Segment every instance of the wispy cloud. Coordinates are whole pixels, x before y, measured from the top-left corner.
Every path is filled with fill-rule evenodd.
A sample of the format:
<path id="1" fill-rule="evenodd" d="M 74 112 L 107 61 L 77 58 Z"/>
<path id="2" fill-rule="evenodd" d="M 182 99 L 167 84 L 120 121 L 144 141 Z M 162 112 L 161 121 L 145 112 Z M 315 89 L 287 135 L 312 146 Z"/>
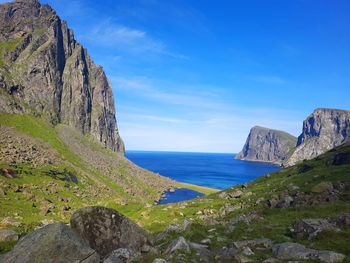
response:
<path id="1" fill-rule="evenodd" d="M 159 39 L 153 37 L 148 33 L 146 31 L 126 26 L 115 22 L 110 18 L 105 20 L 98 23 L 98 24 L 91 28 L 91 30 L 81 37 L 87 40 L 91 43 L 98 46 L 103 47 L 112 48 L 117 50 L 134 54 L 141 54 L 148 53 L 162 55 L 170 57 L 177 59 L 188 59 L 188 56 L 178 53 L 171 51 L 163 41 Z"/>
<path id="2" fill-rule="evenodd" d="M 113 88 L 117 90 L 126 90 L 134 93 L 135 96 L 140 96 L 159 101 L 163 103 L 177 105 L 181 105 L 189 107 L 194 107 L 212 109 L 223 109 L 227 105 L 217 100 L 213 100 L 220 97 L 215 91 L 209 92 L 207 88 L 206 91 L 202 92 L 196 87 L 189 87 L 190 85 L 183 86 L 183 87 L 169 83 L 150 79 L 145 77 L 128 78 L 117 76 L 115 76 L 110 78 L 113 84 Z M 169 88 L 167 89 L 160 88 L 161 86 Z"/>
<path id="3" fill-rule="evenodd" d="M 254 76 L 253 79 L 259 82 L 262 82 L 270 84 L 284 84 L 288 83 L 288 80 L 278 76 L 268 75 L 260 75 L 258 76 Z"/>

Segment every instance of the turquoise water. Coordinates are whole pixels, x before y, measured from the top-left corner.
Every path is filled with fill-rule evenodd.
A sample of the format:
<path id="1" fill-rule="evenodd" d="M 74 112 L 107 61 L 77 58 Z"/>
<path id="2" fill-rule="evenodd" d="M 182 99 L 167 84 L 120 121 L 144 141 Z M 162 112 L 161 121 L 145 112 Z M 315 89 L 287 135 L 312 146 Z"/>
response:
<path id="1" fill-rule="evenodd" d="M 165 194 L 166 198 L 161 200 L 160 200 L 158 204 L 162 205 L 163 204 L 179 202 L 193 199 L 199 197 L 204 196 L 204 194 L 194 191 L 190 189 L 184 188 L 180 188 L 175 190 L 175 193 L 170 193 L 172 192 L 166 191 Z"/>
<path id="2" fill-rule="evenodd" d="M 274 165 L 265 163 L 236 160 L 233 154 L 209 153 L 160 152 L 138 151 L 127 151 L 126 155 L 131 161 L 144 168 L 171 178 L 177 181 L 182 182 L 220 189 L 225 189 L 231 186 L 251 181 L 262 175 L 276 171 L 281 167 Z"/>

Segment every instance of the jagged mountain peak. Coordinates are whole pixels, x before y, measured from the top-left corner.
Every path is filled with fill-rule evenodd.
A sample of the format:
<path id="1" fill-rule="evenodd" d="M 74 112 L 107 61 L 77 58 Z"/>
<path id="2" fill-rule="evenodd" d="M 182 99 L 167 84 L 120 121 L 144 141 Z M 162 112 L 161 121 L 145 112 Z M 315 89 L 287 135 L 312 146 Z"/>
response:
<path id="1" fill-rule="evenodd" d="M 118 133 L 115 114 L 114 101 L 111 87 L 102 68 L 94 64 L 86 49 L 76 41 L 72 30 L 67 27 L 67 23 L 61 20 L 54 10 L 47 4 L 42 5 L 37 1 L 18 1 L 0 5 L 0 86 L 2 91 L 0 98 L 0 112 L 23 113 L 30 113 L 43 116 L 53 123 L 61 123 L 69 125 L 84 134 L 89 133 L 107 147 L 115 151 L 124 151 L 124 145 Z"/>

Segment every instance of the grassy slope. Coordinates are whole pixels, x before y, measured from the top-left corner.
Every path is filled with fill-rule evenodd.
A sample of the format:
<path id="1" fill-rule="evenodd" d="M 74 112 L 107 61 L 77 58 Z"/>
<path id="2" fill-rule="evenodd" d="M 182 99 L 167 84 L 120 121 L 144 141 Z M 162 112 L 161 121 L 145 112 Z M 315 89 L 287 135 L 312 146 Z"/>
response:
<path id="1" fill-rule="evenodd" d="M 15 229 L 23 233 L 33 228 L 41 219 L 50 219 L 68 221 L 73 210 L 86 205 L 102 205 L 116 209 L 137 222 L 150 232 L 155 234 L 166 229 L 169 224 L 181 224 L 185 218 L 192 219 L 194 223 L 190 231 L 183 233 L 172 233 L 164 242 L 162 246 L 166 246 L 168 242 L 180 234 L 194 242 L 199 242 L 210 234 L 207 230 L 215 228 L 211 245 L 212 249 L 219 248 L 237 240 L 264 237 L 270 238 L 276 242 L 291 241 L 296 241 L 317 249 L 323 249 L 334 250 L 345 254 L 350 262 L 350 249 L 348 245 L 350 241 L 350 229 L 345 229 L 339 232 L 328 232 L 321 234 L 315 241 L 297 240 L 290 236 L 288 230 L 295 220 L 302 218 L 317 218 L 331 216 L 344 212 L 350 212 L 350 193 L 341 196 L 340 200 L 332 204 L 324 204 L 305 207 L 277 209 L 266 208 L 265 202 L 256 205 L 257 200 L 262 198 L 266 200 L 285 192 L 290 183 L 300 187 L 299 191 L 310 192 L 313 186 L 323 181 L 335 182 L 340 181 L 349 181 L 350 165 L 332 166 L 328 164 L 333 155 L 338 152 L 350 152 L 350 146 L 337 148 L 337 150 L 326 153 L 323 157 L 316 160 L 307 161 L 297 166 L 291 167 L 272 174 L 268 177 L 262 177 L 250 183 L 241 198 L 227 200 L 219 197 L 219 193 L 213 193 L 208 196 L 181 203 L 149 207 L 140 204 L 136 198 L 124 193 L 116 183 L 94 170 L 75 154 L 60 140 L 56 130 L 51 126 L 33 117 L 14 115 L 0 115 L 0 121 L 1 125 L 13 127 L 17 130 L 47 142 L 56 150 L 65 162 L 58 167 L 46 166 L 36 168 L 20 165 L 11 168 L 18 170 L 20 178 L 16 179 L 8 179 L 0 176 L 0 183 L 8 183 L 13 186 L 27 184 L 47 185 L 53 182 L 57 185 L 54 190 L 58 193 L 50 194 L 40 187 L 32 190 L 36 200 L 32 200 L 30 195 L 19 194 L 9 190 L 7 197 L 0 199 L 0 219 L 10 216 L 19 218 L 25 224 Z M 53 179 L 46 174 L 51 168 L 60 171 L 67 170 L 78 175 L 79 180 L 77 184 L 70 182 L 71 187 L 65 187 L 67 182 Z M 243 222 L 237 223 L 232 230 L 224 223 L 237 216 L 257 212 L 263 218 L 254 220 L 248 224 Z M 45 216 L 40 213 L 39 204 L 46 199 L 53 200 L 56 206 L 51 213 Z M 203 212 L 211 210 L 218 224 L 208 224 L 197 212 Z M 223 217 L 218 216 L 218 211 L 225 205 L 240 206 L 240 208 Z M 54 199 L 58 196 L 70 199 L 71 211 L 63 211 L 59 208 L 66 204 Z M 103 186 L 108 185 L 110 190 L 106 191 L 101 190 L 97 196 L 92 196 L 91 187 L 96 188 L 99 184 Z M 300 175 L 299 167 L 305 163 L 314 168 L 309 171 Z M 118 205 L 117 199 L 127 196 L 130 201 L 128 205 Z M 10 248 L 14 244 L 0 244 L 0 253 Z M 262 255 L 257 253 L 254 257 L 259 261 L 271 255 L 266 254 Z M 184 183 L 176 186 L 200 190 Z M 96 151 L 106 151 L 95 144 Z M 79 187 L 79 197 L 74 189 L 75 185 Z M 233 188 L 223 192 L 231 192 L 237 189 Z M 81 198 L 83 194 L 88 194 L 88 198 Z M 0 168 L 10 166 L 2 164 Z M 33 207 L 34 202 L 37 206 Z"/>
<path id="2" fill-rule="evenodd" d="M 0 161 L 0 167 L 16 171 L 18 178 L 12 179 L 0 175 L 0 187 L 6 191 L 6 196 L 0 199 L 0 226 L 3 219 L 7 217 L 13 218 L 21 223 L 21 227 L 13 227 L 21 233 L 24 233 L 32 229 L 43 220 L 59 220 L 67 222 L 74 210 L 89 205 L 101 205 L 114 208 L 121 212 L 132 216 L 138 214 L 147 202 L 152 204 L 155 198 L 160 195 L 160 189 L 151 187 L 133 175 L 133 172 L 145 177 L 154 176 L 150 173 L 136 166 L 119 154 L 103 147 L 90 136 L 83 136 L 68 127 L 63 125 L 53 126 L 40 119 L 25 115 L 0 114 L 0 126 L 14 128 L 16 133 L 28 135 L 37 144 L 43 143 L 55 152 L 60 160 L 60 163 L 48 164 L 36 167 L 32 165 L 24 164 L 11 165 Z M 106 175 L 104 169 L 96 169 L 84 156 L 83 152 L 74 152 L 71 147 L 62 140 L 62 133 L 71 138 L 71 142 L 84 146 L 79 150 L 83 151 L 88 149 L 97 154 L 96 156 L 103 159 L 108 159 L 114 163 L 119 163 L 111 171 L 121 178 L 121 182 L 142 190 L 142 196 L 138 196 L 131 193 L 127 193 L 119 183 Z M 78 176 L 78 183 L 53 179 L 49 175 L 52 170 L 63 174 L 68 172 Z M 211 193 L 216 190 L 203 187 L 178 183 L 173 186 L 190 188 L 205 193 Z M 45 215 L 41 212 L 41 208 L 51 205 L 47 202 L 52 202 L 54 206 L 49 214 Z M 25 186 L 20 193 L 13 190 L 18 186 Z M 63 207 L 68 205 L 72 208 L 68 211 L 63 211 Z M 70 202 L 61 201 L 62 197 Z M 157 178 L 154 184 L 160 184 Z M 22 149 L 21 145 L 17 145 L 18 149 Z M 2 143 L 7 143 L 5 139 Z M 6 189 L 7 185 L 11 188 Z"/>
<path id="3" fill-rule="evenodd" d="M 264 237 L 269 238 L 276 242 L 299 242 L 316 249 L 331 250 L 343 253 L 347 256 L 346 262 L 350 262 L 350 229 L 343 229 L 339 232 L 331 231 L 324 232 L 313 241 L 293 239 L 288 230 L 297 219 L 308 218 L 321 218 L 333 216 L 346 212 L 350 213 L 350 193 L 343 193 L 338 201 L 331 204 L 327 203 L 302 207 L 278 208 L 268 208 L 265 202 L 267 200 L 286 192 L 289 184 L 293 184 L 300 187 L 299 191 L 310 193 L 312 188 L 319 183 L 325 181 L 334 183 L 339 181 L 350 182 L 350 165 L 333 166 L 328 164 L 334 154 L 338 152 L 345 152 L 350 153 L 350 146 L 339 148 L 335 151 L 327 153 L 317 160 L 306 161 L 302 164 L 273 173 L 268 177 L 264 176 L 250 183 L 244 193 L 249 193 L 240 198 L 227 200 L 219 197 L 220 193 L 212 194 L 204 198 L 200 198 L 182 203 L 158 206 L 150 208 L 145 208 L 137 215 L 131 215 L 134 220 L 143 222 L 145 228 L 155 234 L 166 229 L 169 224 L 182 224 L 185 218 L 193 219 L 194 224 L 190 231 L 180 233 L 174 233 L 167 239 L 162 241 L 163 248 L 173 239 L 180 235 L 193 242 L 199 242 L 213 233 L 207 230 L 215 228 L 214 237 L 210 246 L 213 249 L 226 246 L 236 240 L 249 239 Z M 246 215 L 252 212 L 258 213 L 261 217 L 248 223 L 240 222 L 234 225 L 232 230 L 226 222 L 242 214 Z M 198 215 L 198 211 L 203 211 L 211 209 L 218 224 L 209 224 Z M 216 216 L 222 207 L 227 204 L 242 207 L 223 217 Z M 299 173 L 300 165 L 309 164 L 313 169 L 305 173 Z M 253 255 L 258 262 L 272 255 L 267 253 Z M 232 192 L 241 188 L 237 187 L 232 189 L 225 190 L 224 192 Z M 257 200 L 263 198 L 265 201 L 256 205 Z"/>
<path id="4" fill-rule="evenodd" d="M 63 161 L 59 164 L 49 164 L 42 166 L 36 168 L 30 165 L 23 164 L 11 165 L 4 163 L 0 164 L 0 168 L 8 168 L 16 171 L 19 178 L 10 179 L 0 175 L 0 187 L 6 185 L 11 185 L 10 189 L 6 190 L 7 194 L 5 198 L 0 198 L 0 223 L 3 218 L 10 216 L 11 218 L 16 212 L 19 220 L 26 225 L 25 228 L 32 228 L 39 221 L 45 219 L 51 219 L 67 221 L 72 211 L 82 206 L 99 204 L 115 208 L 123 212 L 132 209 L 128 207 L 141 207 L 140 198 L 147 202 L 152 203 L 154 199 L 153 196 L 158 194 L 154 189 L 150 189 L 141 182 L 136 182 L 145 192 L 145 196 L 141 197 L 136 196 L 126 193 L 120 185 L 110 178 L 106 176 L 87 163 L 79 156 L 74 153 L 70 149 L 59 137 L 56 129 L 40 119 L 23 115 L 14 115 L 0 114 L 0 120 L 1 126 L 14 127 L 18 132 L 29 135 L 39 141 L 47 142 L 53 150 L 54 149 L 59 157 Z M 61 172 L 68 171 L 78 176 L 78 183 L 69 182 L 70 188 L 65 187 L 67 182 L 53 179 L 47 175 L 50 170 Z M 40 213 L 40 204 L 46 200 L 50 200 L 55 204 L 56 208 L 52 209 L 54 211 L 46 216 Z M 71 199 L 68 205 L 72 208 L 69 212 L 64 212 L 60 210 L 64 203 L 56 200 L 59 196 Z M 121 167 L 117 172 L 124 177 L 132 176 L 123 169 L 129 167 L 129 161 L 125 160 Z M 116 153 L 110 153 L 105 149 L 97 144 L 94 144 L 94 149 L 107 155 L 110 154 L 114 158 Z M 20 193 L 15 193 L 13 189 L 24 184 L 26 188 Z M 42 188 L 53 182 L 57 185 L 45 192 Z M 127 200 L 129 205 L 121 205 L 119 200 Z M 82 137 L 81 139 L 86 142 L 92 139 Z M 135 182 L 138 178 L 130 178 Z M 77 186 L 79 190 L 73 190 Z M 49 193 L 52 189 L 55 193 Z M 37 206 L 33 207 L 34 202 Z"/>

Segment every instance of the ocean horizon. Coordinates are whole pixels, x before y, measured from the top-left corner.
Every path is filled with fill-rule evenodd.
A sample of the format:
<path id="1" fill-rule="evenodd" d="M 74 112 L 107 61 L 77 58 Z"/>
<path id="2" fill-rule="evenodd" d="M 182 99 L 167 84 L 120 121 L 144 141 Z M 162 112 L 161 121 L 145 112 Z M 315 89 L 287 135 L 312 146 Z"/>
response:
<path id="1" fill-rule="evenodd" d="M 125 152 L 127 158 L 138 165 L 143 168 L 170 178 L 176 181 L 214 188 L 222 190 L 238 184 L 249 182 L 265 174 L 279 170 L 280 166 L 268 163 L 244 161 L 235 159 L 235 153 L 229 153 L 184 152 L 172 151 L 153 151 L 129 150 Z"/>

